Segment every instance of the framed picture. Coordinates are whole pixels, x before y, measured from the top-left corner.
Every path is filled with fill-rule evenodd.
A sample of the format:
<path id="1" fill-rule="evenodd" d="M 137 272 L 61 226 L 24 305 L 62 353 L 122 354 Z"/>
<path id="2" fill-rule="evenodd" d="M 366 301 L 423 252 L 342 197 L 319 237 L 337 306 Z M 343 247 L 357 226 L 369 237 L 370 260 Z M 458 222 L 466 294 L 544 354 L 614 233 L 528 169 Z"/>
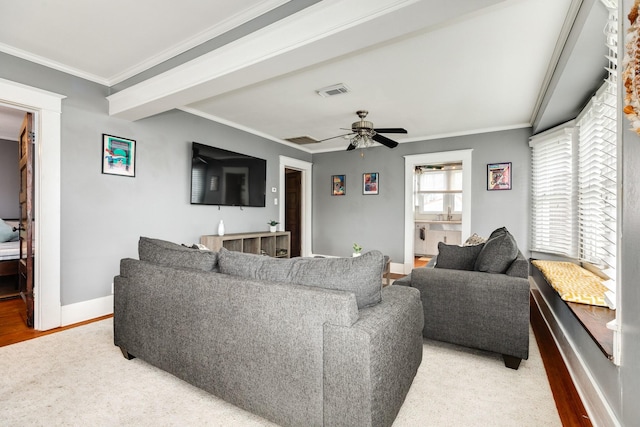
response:
<path id="1" fill-rule="evenodd" d="M 346 175 L 332 175 L 332 195 L 334 196 L 338 196 L 345 195 L 346 193 Z"/>
<path id="2" fill-rule="evenodd" d="M 122 176 L 135 177 L 136 141 L 111 135 L 103 134 L 102 155 L 102 173 Z"/>
<path id="3" fill-rule="evenodd" d="M 506 163 L 495 163 L 487 165 L 487 190 L 511 190 L 512 185 L 511 174 L 511 162 Z"/>
<path id="4" fill-rule="evenodd" d="M 379 194 L 379 173 L 375 172 L 368 173 L 363 173 L 363 195 L 375 195 Z"/>

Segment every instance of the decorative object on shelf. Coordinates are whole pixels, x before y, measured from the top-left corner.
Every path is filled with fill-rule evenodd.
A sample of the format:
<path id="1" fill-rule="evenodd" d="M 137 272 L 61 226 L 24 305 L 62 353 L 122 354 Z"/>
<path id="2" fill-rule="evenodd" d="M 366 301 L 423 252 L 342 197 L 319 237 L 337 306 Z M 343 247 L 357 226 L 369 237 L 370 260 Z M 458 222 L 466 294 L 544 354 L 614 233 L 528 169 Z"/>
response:
<path id="1" fill-rule="evenodd" d="M 102 155 L 102 173 L 122 176 L 135 177 L 135 169 L 136 141 L 107 134 L 103 134 Z"/>
<path id="2" fill-rule="evenodd" d="M 487 165 L 487 190 L 511 190 L 512 185 L 511 176 L 511 162 L 506 163 L 495 163 Z"/>
<path id="3" fill-rule="evenodd" d="M 353 250 L 352 257 L 357 257 L 361 255 L 362 247 L 356 243 L 354 243 L 353 246 Z"/>
<path id="4" fill-rule="evenodd" d="M 277 230 L 276 226 L 280 223 L 279 222 L 274 220 L 270 220 L 268 223 L 270 227 L 270 232 L 276 232 Z"/>
<path id="5" fill-rule="evenodd" d="M 379 173 L 375 172 L 369 173 L 363 173 L 363 195 L 379 195 Z"/>
<path id="6" fill-rule="evenodd" d="M 624 99 L 624 107 L 623 112 L 628 120 L 631 122 L 631 129 L 640 135 L 640 34 L 640 23 L 638 18 L 640 14 L 640 0 L 636 0 L 629 13 L 628 17 L 630 24 L 625 40 L 625 54 L 623 60 L 623 65 L 622 78 L 625 92 Z"/>
<path id="7" fill-rule="evenodd" d="M 223 221 L 224 220 L 220 220 L 218 227 L 218 235 L 220 236 L 224 236 L 225 232 L 225 227 Z"/>
<path id="8" fill-rule="evenodd" d="M 346 175 L 332 175 L 332 195 L 334 196 L 338 196 L 345 195 L 346 193 Z"/>

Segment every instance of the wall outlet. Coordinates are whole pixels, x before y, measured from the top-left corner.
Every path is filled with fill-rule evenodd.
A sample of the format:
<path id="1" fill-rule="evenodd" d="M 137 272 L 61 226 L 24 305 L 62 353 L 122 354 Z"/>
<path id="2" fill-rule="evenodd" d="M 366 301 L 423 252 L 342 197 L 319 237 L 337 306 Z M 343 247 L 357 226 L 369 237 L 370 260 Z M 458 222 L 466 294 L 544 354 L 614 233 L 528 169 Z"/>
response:
<path id="1" fill-rule="evenodd" d="M 272 187 L 271 190 L 272 193 L 276 193 L 277 192 L 277 188 L 276 187 Z"/>

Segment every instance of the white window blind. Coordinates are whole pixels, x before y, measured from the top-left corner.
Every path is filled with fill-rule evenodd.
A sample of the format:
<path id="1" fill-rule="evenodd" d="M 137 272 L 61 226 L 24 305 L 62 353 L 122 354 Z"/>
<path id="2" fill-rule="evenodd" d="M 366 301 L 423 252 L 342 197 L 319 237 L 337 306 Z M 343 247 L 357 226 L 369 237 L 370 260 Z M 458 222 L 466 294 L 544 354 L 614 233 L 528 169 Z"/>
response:
<path id="1" fill-rule="evenodd" d="M 549 131 L 531 138 L 529 143 L 532 150 L 532 223 L 530 241 L 532 251 L 563 255 L 573 257 L 577 257 L 577 248 L 575 242 L 577 227 L 574 221 L 576 208 L 576 185 L 574 153 L 577 130 L 571 125 L 565 125 L 562 129 Z"/>
<path id="2" fill-rule="evenodd" d="M 616 89 L 614 84 L 605 83 L 577 120 L 579 126 L 578 169 L 579 259 L 615 271 L 616 263 L 617 180 L 616 111 Z"/>

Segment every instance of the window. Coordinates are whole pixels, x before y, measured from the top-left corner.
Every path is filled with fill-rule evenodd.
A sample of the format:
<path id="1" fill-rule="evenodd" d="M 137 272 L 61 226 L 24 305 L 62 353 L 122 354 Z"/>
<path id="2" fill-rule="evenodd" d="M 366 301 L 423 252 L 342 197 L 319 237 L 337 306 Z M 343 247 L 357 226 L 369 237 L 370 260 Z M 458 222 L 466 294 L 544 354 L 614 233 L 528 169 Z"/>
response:
<path id="1" fill-rule="evenodd" d="M 532 137 L 530 143 L 532 150 L 532 208 L 531 251 L 542 252 L 567 256 L 595 266 L 602 271 L 611 279 L 607 284 L 615 293 L 617 226 L 617 171 L 616 116 L 616 85 L 607 80 L 574 122 L 564 124 L 560 128 Z M 608 295 L 610 302 L 615 305 L 615 295 Z"/>
<path id="2" fill-rule="evenodd" d="M 462 172 L 461 165 L 418 166 L 415 168 L 416 190 L 416 213 L 421 214 L 462 214 L 462 180 L 463 176 Z"/>

